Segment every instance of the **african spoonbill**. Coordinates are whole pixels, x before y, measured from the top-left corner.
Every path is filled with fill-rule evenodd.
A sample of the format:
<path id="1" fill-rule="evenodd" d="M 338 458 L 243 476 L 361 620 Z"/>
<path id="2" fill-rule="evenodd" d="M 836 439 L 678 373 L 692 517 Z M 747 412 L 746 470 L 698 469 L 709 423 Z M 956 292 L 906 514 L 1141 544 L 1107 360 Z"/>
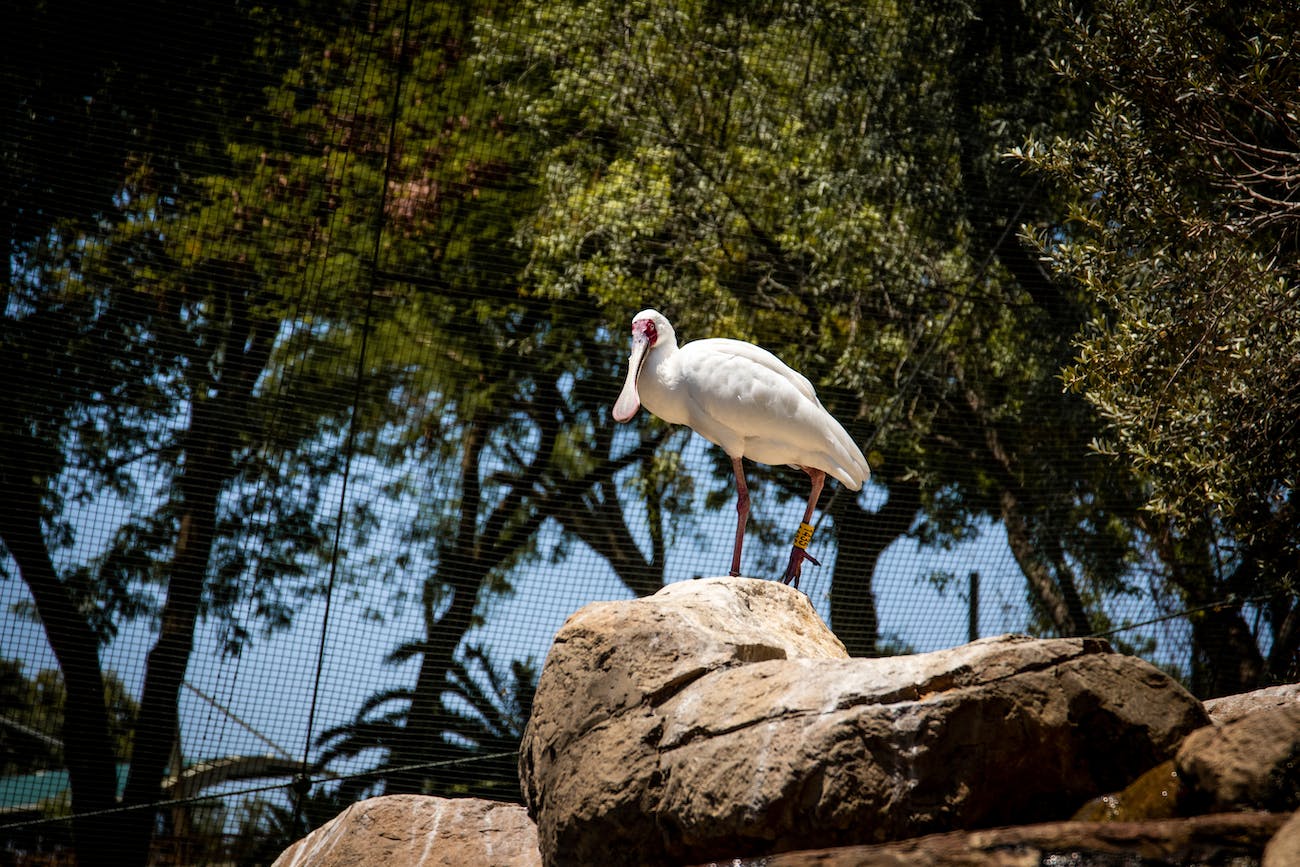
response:
<path id="1" fill-rule="evenodd" d="M 744 341 L 723 338 L 697 339 L 679 348 L 672 325 L 658 312 L 649 308 L 633 317 L 629 374 L 611 413 L 617 422 L 631 421 L 641 405 L 666 422 L 686 425 L 724 450 L 731 459 L 737 486 L 737 524 L 730 574 L 738 577 L 745 528 L 749 511 L 749 496 L 743 469 L 743 458 L 771 465 L 789 465 L 802 469 L 811 479 L 811 491 L 782 581 L 798 587 L 803 559 L 819 564 L 806 550 L 813 530 L 810 522 L 828 472 L 851 490 L 858 491 L 869 476 L 869 467 L 860 449 L 838 421 L 823 408 L 810 382 L 765 349 Z"/>

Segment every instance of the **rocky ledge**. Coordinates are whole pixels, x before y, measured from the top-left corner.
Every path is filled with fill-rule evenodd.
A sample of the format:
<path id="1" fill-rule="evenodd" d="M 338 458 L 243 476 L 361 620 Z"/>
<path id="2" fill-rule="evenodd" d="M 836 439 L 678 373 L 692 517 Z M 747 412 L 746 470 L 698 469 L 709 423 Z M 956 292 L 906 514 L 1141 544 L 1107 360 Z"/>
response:
<path id="1" fill-rule="evenodd" d="M 356 805 L 282 855 L 276 865 L 382 863 L 389 867 L 420 864 L 568 864 L 745 862 L 757 864 L 1036 864 L 1058 856 L 1072 863 L 1300 864 L 1300 823 L 1290 815 L 1300 804 L 1300 693 L 1288 687 L 1205 707 L 1162 671 L 1096 640 L 1001 636 L 934 653 L 876 659 L 851 659 L 802 594 L 778 583 L 728 577 L 675 584 L 644 600 L 591 604 L 572 615 L 557 635 L 543 671 L 519 760 L 526 807 L 428 799 L 388 806 L 384 797 Z M 372 859 L 340 860 L 327 856 L 326 838 L 359 846 L 369 835 L 389 848 Z M 382 833 L 373 815 L 382 810 L 396 826 Z M 409 840 L 410 857 L 395 855 L 395 838 Z"/>

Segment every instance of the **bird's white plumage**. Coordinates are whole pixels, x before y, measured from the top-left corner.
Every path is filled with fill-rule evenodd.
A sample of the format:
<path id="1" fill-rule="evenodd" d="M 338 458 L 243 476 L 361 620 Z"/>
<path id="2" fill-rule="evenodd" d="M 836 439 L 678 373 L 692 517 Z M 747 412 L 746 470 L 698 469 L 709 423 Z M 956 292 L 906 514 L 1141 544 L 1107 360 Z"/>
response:
<path id="1" fill-rule="evenodd" d="M 687 425 L 725 450 L 732 458 L 745 458 L 772 465 L 789 465 L 826 471 L 854 491 L 860 489 L 870 474 L 864 455 L 845 430 L 821 405 L 810 382 L 763 348 L 741 341 L 721 338 L 699 339 L 679 348 L 671 324 L 655 310 L 646 310 L 634 317 L 634 335 L 638 334 L 638 323 L 649 321 L 648 340 L 635 340 L 627 382 L 615 408 L 615 418 L 628 420 L 640 404 L 665 421 Z"/>
<path id="2" fill-rule="evenodd" d="M 802 468 L 810 477 L 809 499 L 782 580 L 797 587 L 804 559 L 818 563 L 806 549 L 814 531 L 811 521 L 827 472 L 855 491 L 860 489 L 870 473 L 861 450 L 838 422 L 821 405 L 810 382 L 767 351 L 752 344 L 730 339 L 702 339 L 678 348 L 673 328 L 659 312 L 647 309 L 633 318 L 628 377 L 612 411 L 614 419 L 623 423 L 632 419 L 642 404 L 665 421 L 687 425 L 725 450 L 731 458 L 737 486 L 737 524 L 729 575 L 740 576 L 744 533 L 749 511 L 749 497 L 743 470 L 743 458 L 776 465 L 787 464 Z"/>

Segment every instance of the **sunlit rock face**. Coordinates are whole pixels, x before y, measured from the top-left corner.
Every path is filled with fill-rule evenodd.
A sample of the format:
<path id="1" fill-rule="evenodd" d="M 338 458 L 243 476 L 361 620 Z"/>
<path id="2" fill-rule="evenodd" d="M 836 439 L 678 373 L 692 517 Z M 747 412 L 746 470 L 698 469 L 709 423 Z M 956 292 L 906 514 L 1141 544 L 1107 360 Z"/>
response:
<path id="1" fill-rule="evenodd" d="M 1086 799 L 1118 788 L 1173 754 L 1183 736 L 1209 722 L 1202 705 L 1167 675 L 1140 659 L 1115 654 L 1104 641 L 1003 636 L 933 653 L 877 659 L 851 659 L 802 594 L 776 582 L 724 578 L 674 584 L 648 599 L 588 605 L 571 617 L 558 634 L 544 668 L 520 757 L 521 781 L 547 864 L 621 864 L 630 852 L 641 863 L 702 861 L 807 848 L 897 840 L 930 832 L 1067 818 Z"/>
<path id="2" fill-rule="evenodd" d="M 470 798 L 446 798 L 416 795 L 390 795 L 359 801 L 285 850 L 272 867 L 357 867 L 363 865 L 390 867 L 541 867 L 535 827 L 520 805 Z"/>
<path id="3" fill-rule="evenodd" d="M 956 864 L 993 867 L 1045 863 L 1262 864 L 1269 867 L 1300 865 L 1300 686 L 1292 684 L 1207 702 L 1207 710 L 1157 669 L 1090 639 L 1042 640 L 1006 635 L 935 653 L 872 660 L 850 659 L 803 595 L 775 582 L 716 579 L 677 584 L 648 599 L 586 606 L 555 637 L 519 757 L 526 807 L 476 800 L 401 795 L 361 801 L 286 850 L 275 867 L 482 865 L 717 863 L 758 867 Z"/>

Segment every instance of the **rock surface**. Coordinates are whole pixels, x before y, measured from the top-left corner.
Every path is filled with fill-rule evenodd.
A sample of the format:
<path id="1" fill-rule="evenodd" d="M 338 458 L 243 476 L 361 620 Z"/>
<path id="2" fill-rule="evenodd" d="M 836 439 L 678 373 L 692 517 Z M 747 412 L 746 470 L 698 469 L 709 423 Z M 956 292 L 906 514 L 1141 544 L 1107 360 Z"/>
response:
<path id="1" fill-rule="evenodd" d="M 525 867 L 542 864 L 535 826 L 519 805 L 468 798 L 451 799 L 414 795 L 396 795 L 373 798 L 353 804 L 336 817 L 283 851 L 272 867 L 357 867 L 362 864 L 384 867 Z"/>
<path id="2" fill-rule="evenodd" d="M 1205 700 L 1204 705 L 1212 720 L 1217 724 L 1224 724 L 1252 712 L 1276 707 L 1300 704 L 1300 682 L 1266 687 L 1251 692 Z"/>
<path id="3" fill-rule="evenodd" d="M 1269 852 L 1282 833 L 1276 831 L 1289 818 L 1284 815 L 1262 813 L 1215 815 L 1173 820 L 1110 823 L 1066 822 L 930 835 L 894 843 L 783 853 L 755 859 L 724 862 L 729 867 L 933 867 L 937 865 L 968 867 L 1038 867 L 1042 865 L 1241 865 L 1257 863 L 1261 851 Z M 1275 863 L 1264 860 L 1264 867 L 1296 867 L 1295 856 Z"/>
<path id="4" fill-rule="evenodd" d="M 1175 763 L 1183 784 L 1193 792 L 1199 809 L 1206 812 L 1251 809 L 1288 811 L 1300 808 L 1300 703 L 1293 702 L 1249 713 L 1223 725 L 1204 728 L 1189 735 L 1177 752 Z"/>
<path id="5" fill-rule="evenodd" d="M 1217 715 L 1218 724 L 1199 729 L 1186 738 L 1174 758 L 1149 770 L 1122 791 L 1098 797 L 1079 810 L 1073 818 L 1088 821 L 1130 821 L 1184 817 L 1201 813 L 1252 810 L 1288 811 L 1300 808 L 1300 706 L 1294 686 L 1285 686 L 1221 699 Z"/>
<path id="6" fill-rule="evenodd" d="M 778 583 L 732 578 L 679 583 L 647 599 L 588 605 L 565 622 L 548 656 L 521 751 L 521 784 L 548 864 L 615 863 L 632 851 L 640 862 L 702 860 L 904 838 L 935 831 L 1064 818 L 1095 794 L 1121 788 L 1136 775 L 1170 757 L 1184 735 L 1209 722 L 1201 704 L 1157 668 L 1089 639 L 1036 640 L 1008 635 L 934 653 L 879 659 L 849 659 L 803 595 Z"/>
<path id="7" fill-rule="evenodd" d="M 1300 864 L 1300 811 L 1296 811 L 1267 844 L 1263 854 L 1262 867 L 1295 867 Z"/>
<path id="8" fill-rule="evenodd" d="M 1082 821 L 1103 822 L 1135 821 L 1184 817 L 1192 814 L 1190 808 L 1193 797 L 1178 774 L 1174 760 L 1170 759 L 1145 772 L 1120 792 L 1107 794 L 1093 799 L 1078 810 L 1072 818 Z"/>

